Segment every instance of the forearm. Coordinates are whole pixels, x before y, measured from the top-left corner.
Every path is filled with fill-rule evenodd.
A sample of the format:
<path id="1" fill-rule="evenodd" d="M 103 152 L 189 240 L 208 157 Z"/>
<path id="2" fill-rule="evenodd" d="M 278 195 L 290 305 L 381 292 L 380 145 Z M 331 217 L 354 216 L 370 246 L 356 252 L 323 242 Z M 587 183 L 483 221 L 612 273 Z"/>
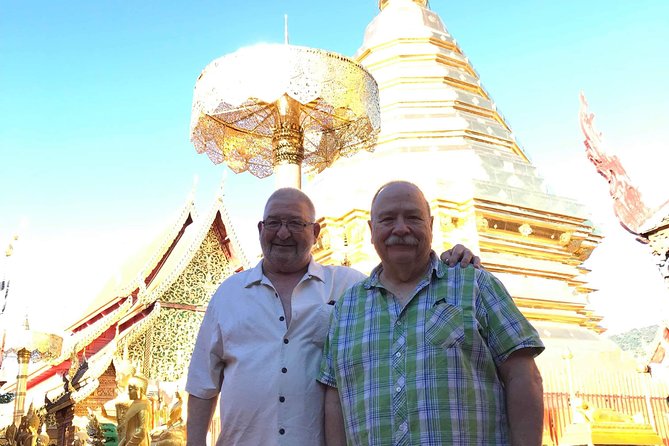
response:
<path id="1" fill-rule="evenodd" d="M 508 382 L 505 389 L 511 445 L 516 446 L 537 446 L 541 445 L 543 430 L 543 388 L 540 374 L 538 370 L 523 379 L 513 379 Z"/>
<path id="2" fill-rule="evenodd" d="M 206 439 L 209 428 L 217 402 L 217 398 L 205 399 L 199 398 L 189 394 L 187 408 L 187 446 L 202 446 L 206 444 Z"/>
<path id="3" fill-rule="evenodd" d="M 346 446 L 346 440 L 343 415 L 338 390 L 330 386 L 326 386 L 324 416 L 326 446 Z"/>

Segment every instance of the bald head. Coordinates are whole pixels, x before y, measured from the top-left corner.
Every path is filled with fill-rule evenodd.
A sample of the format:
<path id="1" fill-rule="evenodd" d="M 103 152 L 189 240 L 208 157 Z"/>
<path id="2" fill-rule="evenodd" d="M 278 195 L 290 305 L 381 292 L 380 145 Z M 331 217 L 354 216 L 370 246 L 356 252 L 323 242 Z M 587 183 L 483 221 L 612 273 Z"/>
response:
<path id="1" fill-rule="evenodd" d="M 374 219 L 375 209 L 375 205 L 380 195 L 390 190 L 397 189 L 408 190 L 413 192 L 417 194 L 425 205 L 429 217 L 431 214 L 431 212 L 429 204 L 420 188 L 413 183 L 406 181 L 402 181 L 398 180 L 389 182 L 381 186 L 374 195 L 371 203 L 370 218 Z"/>
<path id="2" fill-rule="evenodd" d="M 315 221 L 315 208 L 310 198 L 300 190 L 292 188 L 281 188 L 273 192 L 268 199 L 264 209 L 263 218 L 266 218 L 268 214 L 268 210 L 272 201 L 279 200 L 286 202 L 293 203 L 297 206 L 305 204 L 309 215 L 306 221 Z"/>
<path id="3" fill-rule="evenodd" d="M 320 231 L 320 226 L 314 222 L 315 216 L 314 205 L 307 195 L 299 190 L 290 188 L 277 189 L 269 198 L 264 209 L 263 221 L 258 223 L 261 247 L 263 252 L 263 271 L 278 274 L 292 274 L 305 271 L 311 259 L 311 251 Z M 274 223 L 271 225 L 265 225 L 268 220 Z M 279 226 L 275 225 L 277 221 L 281 222 Z"/>

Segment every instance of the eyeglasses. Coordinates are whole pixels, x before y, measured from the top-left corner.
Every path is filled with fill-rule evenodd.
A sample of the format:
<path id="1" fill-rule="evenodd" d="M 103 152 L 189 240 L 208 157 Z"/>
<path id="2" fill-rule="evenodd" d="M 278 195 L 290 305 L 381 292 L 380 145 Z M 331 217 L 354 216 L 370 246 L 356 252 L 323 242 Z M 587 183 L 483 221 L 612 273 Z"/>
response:
<path id="1" fill-rule="evenodd" d="M 284 220 L 284 219 L 269 218 L 261 222 L 265 229 L 272 231 L 276 231 L 280 230 L 281 226 L 285 224 L 286 228 L 292 233 L 299 233 L 304 231 L 307 226 L 316 224 L 312 222 L 305 222 L 299 219 Z"/>

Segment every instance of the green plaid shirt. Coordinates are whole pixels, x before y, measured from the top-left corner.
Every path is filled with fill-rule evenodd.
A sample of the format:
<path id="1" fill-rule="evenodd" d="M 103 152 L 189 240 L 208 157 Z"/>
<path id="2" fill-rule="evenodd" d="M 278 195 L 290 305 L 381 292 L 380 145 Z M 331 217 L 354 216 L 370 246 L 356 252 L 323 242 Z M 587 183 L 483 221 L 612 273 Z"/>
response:
<path id="1" fill-rule="evenodd" d="M 376 267 L 370 277 L 347 290 L 335 306 L 321 364 L 320 382 L 339 389 L 349 445 L 435 445 L 504 445 L 509 443 L 504 393 L 496 368 L 515 350 L 532 347 L 538 354 L 544 349 L 539 335 L 520 312 L 501 283 L 488 272 L 471 268 L 449 268 L 432 254 L 430 272 L 417 286 L 411 299 L 403 309 L 393 296 L 379 281 L 381 266 Z"/>

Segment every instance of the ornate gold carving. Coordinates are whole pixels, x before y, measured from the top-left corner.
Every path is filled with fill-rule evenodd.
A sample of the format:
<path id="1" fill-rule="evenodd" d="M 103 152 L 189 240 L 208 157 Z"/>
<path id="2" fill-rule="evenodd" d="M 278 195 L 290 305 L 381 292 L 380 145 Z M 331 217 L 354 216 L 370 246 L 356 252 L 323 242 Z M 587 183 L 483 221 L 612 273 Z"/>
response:
<path id="1" fill-rule="evenodd" d="M 196 337 L 203 317 L 203 313 L 179 309 L 165 308 L 156 324 L 157 329 L 154 334 L 152 355 L 153 359 L 150 373 L 151 377 L 162 381 L 171 382 L 177 381 L 184 376 L 193 350 Z"/>
<path id="2" fill-rule="evenodd" d="M 373 77 L 360 65 L 346 57 L 321 50 L 282 44 L 264 44 L 245 48 L 215 60 L 206 67 L 198 79 L 194 94 L 191 124 L 191 139 L 198 153 L 206 153 L 215 165 L 225 161 L 235 173 L 247 171 L 261 178 L 272 175 L 272 164 L 294 163 L 307 165 L 316 172 L 320 172 L 341 156 L 351 156 L 360 150 L 373 150 L 380 127 L 380 112 L 378 102 L 378 87 Z M 275 72 L 264 73 L 256 67 L 258 60 L 262 60 Z M 287 147 L 289 153 L 282 153 Z"/>
<path id="3" fill-rule="evenodd" d="M 331 249 L 331 239 L 330 230 L 326 227 L 322 228 L 315 246 L 315 250 L 319 251 L 323 251 Z"/>
<path id="4" fill-rule="evenodd" d="M 533 231 L 531 226 L 528 224 L 526 223 L 518 227 L 518 232 L 522 235 L 526 237 L 527 237 L 532 234 Z"/>
<path id="5" fill-rule="evenodd" d="M 274 130 L 273 143 L 275 145 L 274 158 L 274 164 L 301 164 L 304 158 L 303 137 L 299 127 L 293 126 L 288 123 L 282 123 L 279 127 Z"/>
<path id="6" fill-rule="evenodd" d="M 357 244 L 363 241 L 363 236 L 365 233 L 364 221 L 357 219 L 346 225 L 345 240 L 345 246 L 352 246 Z"/>
<path id="7" fill-rule="evenodd" d="M 144 351 L 142 367 L 142 373 L 146 376 L 151 376 L 150 371 L 152 363 L 152 359 L 153 341 L 155 324 L 147 329 L 145 337 Z"/>
<path id="8" fill-rule="evenodd" d="M 200 306 L 206 306 L 215 290 L 222 281 L 232 273 L 229 262 L 221 247 L 217 236 L 213 231 L 209 231 L 190 263 L 168 289 L 158 300 L 164 302 Z"/>
<path id="9" fill-rule="evenodd" d="M 457 218 L 441 212 L 440 217 L 440 228 L 442 232 L 449 232 L 456 228 L 458 220 Z"/>
<path id="10" fill-rule="evenodd" d="M 166 382 L 179 381 L 185 374 L 203 315 L 202 311 L 194 311 L 189 309 L 171 308 L 164 306 L 152 326 L 152 330 L 147 331 L 129 346 L 129 355 L 132 361 L 146 365 L 146 376 Z M 232 268 L 222 248 L 217 235 L 211 229 L 189 264 L 159 299 L 161 302 L 186 305 L 204 308 L 209 302 L 213 293 L 223 280 L 233 273 Z M 150 349 L 145 352 L 149 332 L 152 336 Z M 150 359 L 145 354 L 150 354 Z"/>

